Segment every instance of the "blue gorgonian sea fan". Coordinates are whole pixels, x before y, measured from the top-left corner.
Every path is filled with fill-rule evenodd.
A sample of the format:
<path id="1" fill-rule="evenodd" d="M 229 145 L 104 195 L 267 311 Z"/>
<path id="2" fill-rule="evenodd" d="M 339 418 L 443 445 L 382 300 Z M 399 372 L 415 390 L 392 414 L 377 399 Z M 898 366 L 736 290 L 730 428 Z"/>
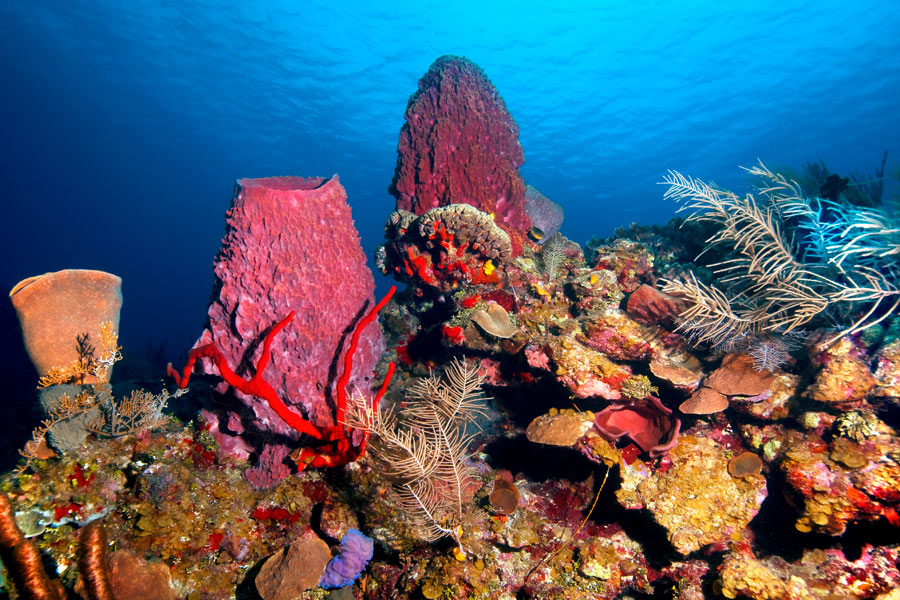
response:
<path id="1" fill-rule="evenodd" d="M 664 292 L 688 299 L 688 306 L 680 315 L 680 330 L 696 343 L 710 342 L 730 336 L 786 334 L 817 321 L 829 322 L 840 330 L 823 345 L 830 345 L 841 337 L 870 327 L 893 313 L 900 304 L 900 290 L 897 285 L 897 258 L 900 253 L 900 236 L 888 217 L 876 209 L 863 209 L 825 200 L 804 198 L 797 183 L 769 170 L 762 163 L 746 170 L 762 182 L 755 192 L 741 196 L 670 170 L 662 183 L 669 186 L 663 197 L 679 202 L 678 212 L 690 212 L 684 222 L 710 222 L 716 225 L 716 233 L 706 240 L 707 247 L 726 246 L 733 257 L 710 266 L 717 278 L 715 286 L 702 283 L 690 272 L 686 277 L 664 280 Z M 797 234 L 787 235 L 788 224 Z"/>

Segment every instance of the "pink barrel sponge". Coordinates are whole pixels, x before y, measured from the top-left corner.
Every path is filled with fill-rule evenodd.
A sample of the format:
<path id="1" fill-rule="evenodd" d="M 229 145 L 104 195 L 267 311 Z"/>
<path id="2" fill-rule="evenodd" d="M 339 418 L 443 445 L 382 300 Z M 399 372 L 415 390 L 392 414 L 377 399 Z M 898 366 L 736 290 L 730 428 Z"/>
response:
<path id="1" fill-rule="evenodd" d="M 495 88 L 478 65 L 463 57 L 445 55 L 435 61 L 420 81 L 418 89 L 410 98 L 399 137 L 397 166 L 390 190 L 397 198 L 397 207 L 421 215 L 431 209 L 453 203 L 469 204 L 486 213 L 492 213 L 498 225 L 511 236 L 514 254 L 518 254 L 531 223 L 525 211 L 525 183 L 518 170 L 525 160 L 518 139 L 518 127 Z"/>
<path id="2" fill-rule="evenodd" d="M 340 374 L 349 333 L 374 298 L 374 283 L 338 176 L 329 178 L 276 177 L 238 180 L 231 208 L 226 212 L 226 234 L 214 264 L 215 279 L 214 298 L 208 310 L 209 324 L 194 347 L 214 342 L 238 375 L 250 376 L 261 352 L 261 342 L 269 328 L 294 310 L 297 314 L 273 341 L 270 362 L 264 376 L 284 401 L 320 428 L 334 425 L 334 385 Z M 368 390 L 375 365 L 384 349 L 379 327 L 367 327 L 362 333 L 354 359 L 354 368 L 348 387 Z M 243 414 L 243 427 L 250 431 L 263 431 L 294 438 L 298 435 L 277 416 L 264 400 L 238 394 L 255 416 L 249 423 Z M 202 359 L 205 372 L 218 374 L 210 359 Z"/>
<path id="3" fill-rule="evenodd" d="M 604 439 L 613 442 L 625 435 L 652 457 L 660 456 L 675 446 L 681 426 L 680 419 L 672 417 L 672 411 L 668 408 L 656 397 L 650 395 L 641 400 L 613 402 L 595 415 L 594 425 Z"/>

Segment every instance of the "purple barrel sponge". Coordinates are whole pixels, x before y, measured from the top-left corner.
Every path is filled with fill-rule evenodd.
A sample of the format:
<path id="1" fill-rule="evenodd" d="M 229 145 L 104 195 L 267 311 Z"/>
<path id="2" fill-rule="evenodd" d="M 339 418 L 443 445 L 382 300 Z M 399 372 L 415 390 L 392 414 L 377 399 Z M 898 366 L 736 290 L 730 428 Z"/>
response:
<path id="1" fill-rule="evenodd" d="M 340 551 L 327 565 L 318 586 L 328 589 L 344 587 L 350 585 L 358 578 L 373 556 L 374 548 L 374 541 L 356 529 L 349 529 L 340 542 Z"/>
<path id="2" fill-rule="evenodd" d="M 525 211 L 533 226 L 539 230 L 540 236 L 536 243 L 542 244 L 560 230 L 564 217 L 563 207 L 550 199 L 533 186 L 528 183 L 525 193 Z"/>

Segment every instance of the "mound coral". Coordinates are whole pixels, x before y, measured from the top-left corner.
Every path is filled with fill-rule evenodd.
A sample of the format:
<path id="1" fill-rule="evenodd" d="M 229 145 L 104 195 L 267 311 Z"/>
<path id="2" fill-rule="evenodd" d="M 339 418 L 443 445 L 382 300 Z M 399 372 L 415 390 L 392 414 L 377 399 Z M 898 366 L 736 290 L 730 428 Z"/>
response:
<path id="1" fill-rule="evenodd" d="M 444 291 L 449 291 L 461 284 L 486 284 L 495 285 L 500 281 L 503 265 L 512 255 L 512 247 L 509 235 L 497 225 L 491 216 L 467 204 L 452 204 L 432 209 L 420 216 L 401 209 L 391 213 L 385 229 L 386 243 L 378 249 L 376 263 L 382 272 L 419 285 L 429 286 Z"/>
<path id="2" fill-rule="evenodd" d="M 471 318 L 482 330 L 488 334 L 498 338 L 510 338 L 519 330 L 510 320 L 508 312 L 499 304 L 493 302 L 489 302 L 485 309 L 478 309 L 471 314 Z"/>

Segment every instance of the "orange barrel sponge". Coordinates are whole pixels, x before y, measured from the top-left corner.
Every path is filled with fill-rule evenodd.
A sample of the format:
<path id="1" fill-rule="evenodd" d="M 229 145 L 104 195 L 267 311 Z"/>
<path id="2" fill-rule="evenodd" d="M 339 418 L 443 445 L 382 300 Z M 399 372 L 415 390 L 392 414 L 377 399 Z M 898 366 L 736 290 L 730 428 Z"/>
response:
<path id="1" fill-rule="evenodd" d="M 68 269 L 27 278 L 15 285 L 9 295 L 19 319 L 27 352 L 40 376 L 46 375 L 52 367 L 68 365 L 79 358 L 76 346 L 76 337 L 87 333 L 95 346 L 100 337 L 100 325 L 104 322 L 112 322 L 114 331 L 118 332 L 120 313 L 122 303 L 121 278 L 106 272 L 94 270 Z"/>

